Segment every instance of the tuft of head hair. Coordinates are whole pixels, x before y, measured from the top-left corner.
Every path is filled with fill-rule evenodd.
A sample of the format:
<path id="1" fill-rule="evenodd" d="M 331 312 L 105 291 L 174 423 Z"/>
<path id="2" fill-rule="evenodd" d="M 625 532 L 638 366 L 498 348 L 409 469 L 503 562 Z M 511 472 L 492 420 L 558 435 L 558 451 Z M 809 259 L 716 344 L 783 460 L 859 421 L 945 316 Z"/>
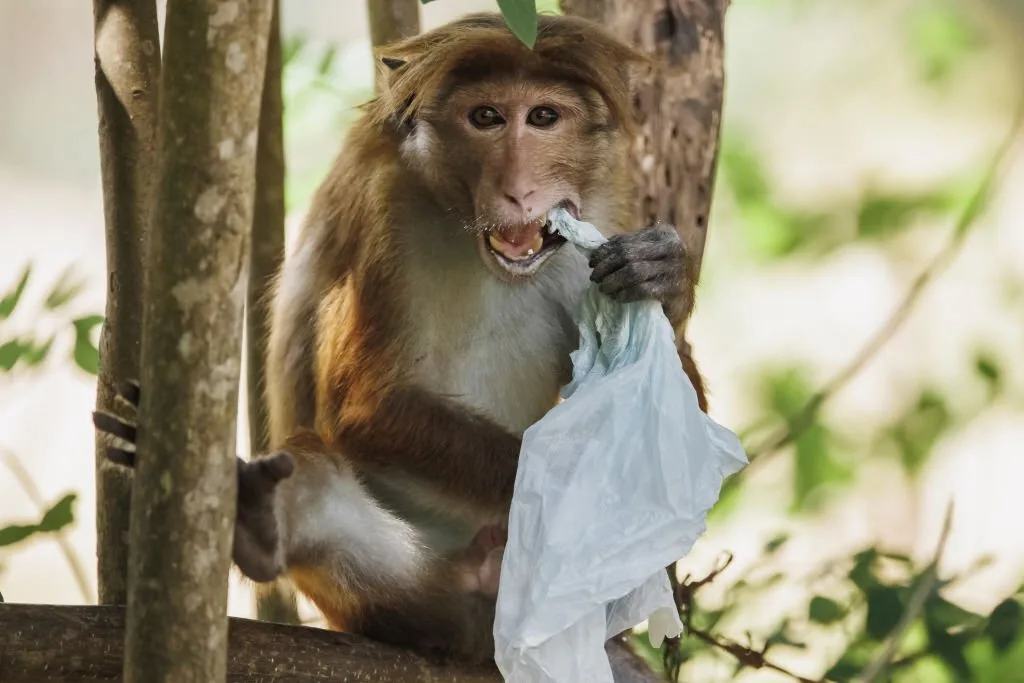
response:
<path id="1" fill-rule="evenodd" d="M 515 37 L 499 13 L 474 13 L 423 34 L 378 48 L 376 53 L 382 92 L 367 104 L 368 115 L 377 123 L 411 119 L 426 100 L 440 92 L 456 77 L 466 79 L 511 75 L 565 80 L 589 86 L 603 98 L 616 122 L 628 129 L 633 123 L 632 95 L 635 72 L 651 62 L 647 56 L 613 36 L 595 23 L 577 17 L 542 15 L 538 17 L 538 34 L 532 50 Z"/>

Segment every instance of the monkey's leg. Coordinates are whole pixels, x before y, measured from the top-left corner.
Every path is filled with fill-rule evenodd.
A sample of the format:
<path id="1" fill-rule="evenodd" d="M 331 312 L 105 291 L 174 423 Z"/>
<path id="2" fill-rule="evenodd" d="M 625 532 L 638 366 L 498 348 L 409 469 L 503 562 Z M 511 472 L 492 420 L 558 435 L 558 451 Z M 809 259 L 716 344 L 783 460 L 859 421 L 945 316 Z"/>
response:
<path id="1" fill-rule="evenodd" d="M 493 618 L 504 533 L 486 526 L 468 549 L 451 558 L 434 553 L 422 540 L 417 528 L 383 508 L 362 486 L 350 462 L 338 453 L 332 453 L 314 433 L 301 433 L 288 440 L 284 451 L 248 462 L 239 459 L 238 501 L 233 553 L 234 562 L 248 578 L 264 583 L 285 574 L 316 604 L 333 627 L 357 632 L 380 641 L 487 662 L 493 655 Z M 136 426 L 109 414 L 94 413 L 96 428 L 120 440 L 107 452 L 112 461 L 132 467 L 136 461 Z M 139 401 L 138 385 L 131 385 L 120 396 L 134 409 Z"/>
<path id="2" fill-rule="evenodd" d="M 422 650 L 432 650 L 482 662 L 493 658 L 493 625 L 496 588 L 504 537 L 489 528 L 481 531 L 470 548 L 455 557 L 442 557 L 425 545 L 417 528 L 383 508 L 361 485 L 350 464 L 343 457 L 320 450 L 312 435 L 305 435 L 302 443 L 294 441 L 285 446 L 295 456 L 296 472 L 280 484 L 277 512 L 286 561 L 286 575 L 314 602 L 334 628 L 357 632 L 375 639 Z"/>

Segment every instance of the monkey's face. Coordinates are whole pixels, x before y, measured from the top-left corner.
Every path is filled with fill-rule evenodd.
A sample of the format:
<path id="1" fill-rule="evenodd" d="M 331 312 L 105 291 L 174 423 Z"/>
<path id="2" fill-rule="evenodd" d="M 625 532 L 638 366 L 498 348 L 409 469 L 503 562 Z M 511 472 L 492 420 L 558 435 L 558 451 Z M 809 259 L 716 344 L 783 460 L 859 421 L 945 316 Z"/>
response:
<path id="1" fill-rule="evenodd" d="M 419 165 L 439 202 L 450 213 L 459 215 L 489 269 L 504 280 L 531 278 L 566 242 L 549 231 L 549 213 L 562 206 L 577 218 L 600 215 L 617 183 L 608 182 L 608 174 L 622 168 L 608 154 L 621 135 L 609 122 L 609 113 L 599 95 L 579 85 L 530 79 L 474 80 L 451 89 L 421 111 L 407 147 L 412 155 L 430 159 L 430 163 Z"/>

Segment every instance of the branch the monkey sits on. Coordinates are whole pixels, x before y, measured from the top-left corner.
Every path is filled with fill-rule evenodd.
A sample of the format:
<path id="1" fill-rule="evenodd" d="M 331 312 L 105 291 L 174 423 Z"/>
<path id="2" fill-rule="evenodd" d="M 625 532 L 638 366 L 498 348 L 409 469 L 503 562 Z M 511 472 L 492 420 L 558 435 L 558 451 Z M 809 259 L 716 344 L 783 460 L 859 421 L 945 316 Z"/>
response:
<path id="1" fill-rule="evenodd" d="M 341 154 L 313 201 L 300 238 L 275 281 L 266 386 L 274 454 L 248 463 L 239 460 L 239 502 L 233 559 L 244 574 L 257 582 L 286 577 L 322 611 L 330 626 L 398 644 L 485 662 L 493 657 L 492 625 L 502 549 L 522 433 L 551 408 L 571 374 L 570 354 L 579 342 L 573 315 L 579 296 L 592 281 L 618 300 L 659 299 L 676 327 L 693 291 L 682 241 L 673 225 L 631 226 L 633 194 L 629 171 L 633 81 L 647 59 L 597 26 L 578 18 L 542 16 L 533 51 L 518 42 L 498 14 L 475 14 L 381 50 L 382 91 L 353 126 Z M 545 230 L 547 213 L 559 206 L 598 227 L 610 239 L 588 259 Z M 98 414 L 97 426 L 133 441 L 135 429 Z M 701 378 L 680 338 L 682 363 L 703 401 Z M 130 465 L 134 449 L 127 445 L 110 456 Z"/>

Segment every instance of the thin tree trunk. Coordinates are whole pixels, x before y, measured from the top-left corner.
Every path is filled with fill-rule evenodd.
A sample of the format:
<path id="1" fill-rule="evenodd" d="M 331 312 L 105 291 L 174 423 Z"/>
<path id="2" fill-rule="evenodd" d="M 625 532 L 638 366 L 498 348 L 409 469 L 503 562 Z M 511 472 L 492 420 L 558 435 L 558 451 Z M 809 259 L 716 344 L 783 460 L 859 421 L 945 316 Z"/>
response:
<path id="1" fill-rule="evenodd" d="M 420 30 L 419 0 L 367 0 L 367 8 L 368 12 L 372 45 L 376 47 L 419 34 Z"/>
<path id="2" fill-rule="evenodd" d="M 691 282 L 699 279 L 716 168 L 724 83 L 723 51 L 725 0 L 562 0 L 565 12 L 593 20 L 657 59 L 658 63 L 642 82 L 635 101 L 642 127 L 633 147 L 633 171 L 638 191 L 636 221 L 641 226 L 664 220 L 676 226 L 690 253 Z M 677 329 L 681 345 L 686 322 L 693 308 L 693 292 L 681 309 Z"/>
<path id="3" fill-rule="evenodd" d="M 153 174 L 156 164 L 157 104 L 160 50 L 155 0 L 94 0 L 94 55 L 106 236 L 107 288 L 106 314 L 100 340 L 100 359 L 96 404 L 97 410 L 118 414 L 123 412 L 114 400 L 118 384 L 138 378 L 142 325 L 144 280 L 143 267 L 145 238 L 152 202 Z M 106 439 L 98 435 L 96 445 L 96 511 L 99 602 L 106 604 L 126 604 L 131 477 L 125 469 L 111 465 L 105 455 Z"/>
<path id="4" fill-rule="evenodd" d="M 251 455 L 266 454 L 270 448 L 265 387 L 266 337 L 268 326 L 270 287 L 284 257 L 285 233 L 285 159 L 283 133 L 282 61 L 280 18 L 280 0 L 274 0 L 267 50 L 267 60 L 262 95 L 256 157 L 256 182 L 246 308 L 247 376 L 247 403 Z M 298 624 L 299 620 L 295 592 L 286 582 L 278 582 L 256 585 L 256 611 L 259 619 L 272 622 Z"/>
<path id="5" fill-rule="evenodd" d="M 237 489 L 235 438 L 246 271 L 255 187 L 255 160 L 260 102 L 272 8 L 271 0 L 235 4 L 216 0 L 168 0 L 163 71 L 161 76 L 159 184 L 146 264 L 149 278 L 143 329 L 139 445 L 132 501 L 129 583 L 124 676 L 129 683 L 216 682 L 226 679 L 227 590 Z"/>

